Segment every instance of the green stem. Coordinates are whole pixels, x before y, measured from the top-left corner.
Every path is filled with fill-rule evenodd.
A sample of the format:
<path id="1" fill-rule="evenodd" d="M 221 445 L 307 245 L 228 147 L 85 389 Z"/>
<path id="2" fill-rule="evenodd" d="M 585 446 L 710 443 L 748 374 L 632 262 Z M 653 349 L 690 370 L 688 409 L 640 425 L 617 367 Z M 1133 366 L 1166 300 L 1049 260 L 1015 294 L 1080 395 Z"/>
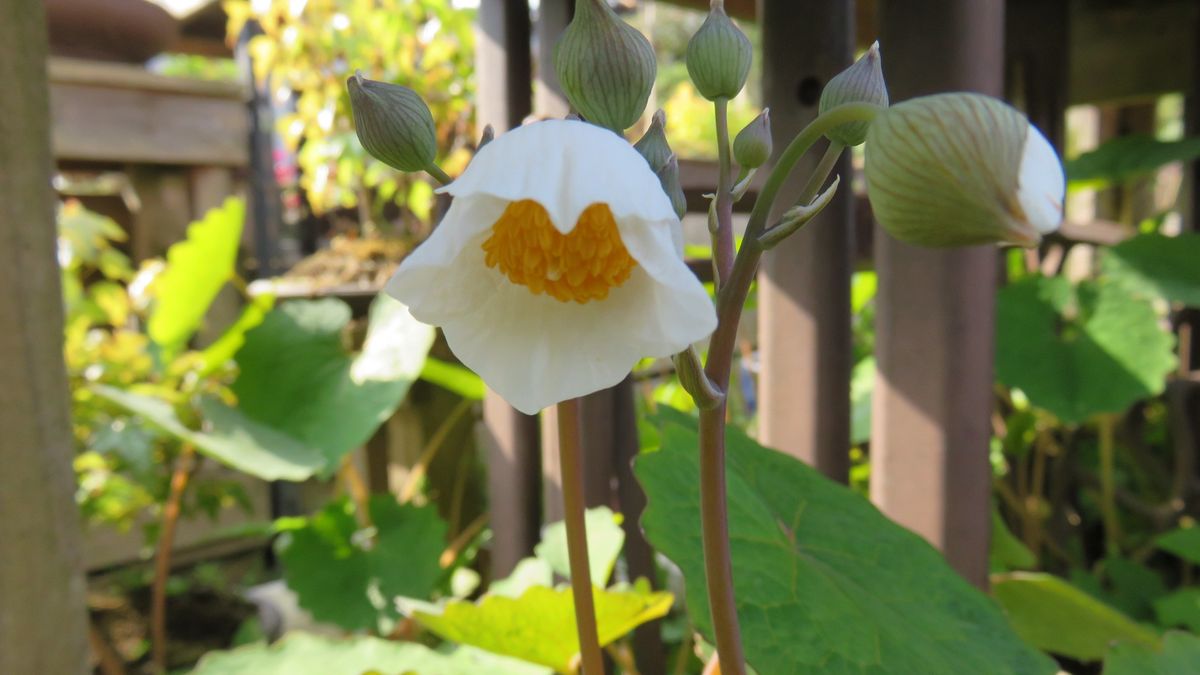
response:
<path id="1" fill-rule="evenodd" d="M 435 163 L 431 162 L 425 169 L 426 172 L 443 186 L 449 184 L 453 179 L 447 174 Z"/>
<path id="2" fill-rule="evenodd" d="M 558 404 L 557 411 L 562 492 L 563 496 L 570 574 L 583 675 L 604 675 L 605 671 L 597 632 L 586 535 L 581 440 L 580 399 L 569 399 Z"/>
<path id="3" fill-rule="evenodd" d="M 719 406 L 700 412 L 700 477 L 702 533 L 709 604 L 723 675 L 746 675 L 734 592 L 729 534 L 725 461 L 725 438 L 727 395 Z M 855 103 L 838 106 L 817 117 L 794 138 L 775 164 L 755 204 L 742 245 L 735 258 L 731 273 L 722 276 L 723 283 L 717 295 L 718 326 L 711 337 L 706 371 L 714 384 L 723 392 L 728 392 L 735 340 L 742 309 L 762 253 L 756 237 L 763 231 L 772 206 L 785 180 L 805 152 L 827 132 L 848 122 L 872 120 L 882 108 L 872 104 Z M 827 175 L 813 179 L 819 189 Z M 718 134 L 721 127 L 721 109 L 718 105 Z M 835 163 L 835 156 L 826 169 L 831 170 Z"/>
<path id="4" fill-rule="evenodd" d="M 732 227 L 732 165 L 727 114 L 728 100 L 719 97 L 714 104 L 718 151 L 718 182 L 716 196 L 717 231 L 713 233 L 713 252 L 716 277 L 716 287 L 719 289 L 731 274 L 735 254 Z"/>

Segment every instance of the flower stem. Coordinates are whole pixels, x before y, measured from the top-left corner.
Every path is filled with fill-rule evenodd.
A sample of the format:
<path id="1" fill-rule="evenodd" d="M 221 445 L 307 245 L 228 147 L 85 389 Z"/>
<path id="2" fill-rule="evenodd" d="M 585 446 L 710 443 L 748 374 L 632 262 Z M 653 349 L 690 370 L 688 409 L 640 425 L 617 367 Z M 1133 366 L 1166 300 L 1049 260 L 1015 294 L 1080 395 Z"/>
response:
<path id="1" fill-rule="evenodd" d="M 448 185 L 453 179 L 447 174 L 435 163 L 431 163 L 426 167 L 425 171 L 442 185 Z"/>
<path id="2" fill-rule="evenodd" d="M 873 104 L 853 103 L 836 107 L 817 117 L 792 140 L 772 169 L 753 209 L 742 245 L 728 274 L 722 274 L 717 299 L 718 325 L 711 338 L 706 370 L 712 382 L 723 392 L 728 392 L 735 340 L 743 306 L 763 251 L 756 238 L 764 229 L 773 204 L 785 180 L 801 157 L 827 132 L 847 122 L 873 119 L 881 109 Z M 722 673 L 726 675 L 746 675 L 733 584 L 725 473 L 725 434 L 726 396 L 716 408 L 700 411 L 700 481 L 702 533 L 708 596 Z M 806 201 L 810 201 L 835 165 L 842 148 L 831 147 L 817 169 L 809 184 L 813 191 Z M 727 143 L 720 143 L 724 109 L 718 100 L 717 117 L 720 148 L 727 152 Z M 727 199 L 728 187 L 718 192 L 719 201 L 724 193 Z M 718 217 L 722 211 L 718 200 Z"/>
<path id="3" fill-rule="evenodd" d="M 728 100 L 719 97 L 714 104 L 718 151 L 718 182 L 716 196 L 717 231 L 713 233 L 713 252 L 716 287 L 720 288 L 731 274 L 735 254 L 732 227 L 732 166 L 727 113 Z"/>
<path id="4" fill-rule="evenodd" d="M 159 536 L 151 598 L 152 663 L 156 672 L 167 673 L 167 642 L 168 638 L 166 626 L 167 583 L 169 578 L 176 525 L 180 516 L 183 496 L 194 468 L 195 448 L 189 444 L 184 444 L 176 461 L 171 477 L 169 495 L 163 509 L 162 526 Z"/>
<path id="5" fill-rule="evenodd" d="M 580 399 L 569 399 L 558 404 L 557 413 L 561 474 L 570 574 L 583 675 L 604 675 L 605 671 L 596 626 L 585 523 L 581 442 Z"/>

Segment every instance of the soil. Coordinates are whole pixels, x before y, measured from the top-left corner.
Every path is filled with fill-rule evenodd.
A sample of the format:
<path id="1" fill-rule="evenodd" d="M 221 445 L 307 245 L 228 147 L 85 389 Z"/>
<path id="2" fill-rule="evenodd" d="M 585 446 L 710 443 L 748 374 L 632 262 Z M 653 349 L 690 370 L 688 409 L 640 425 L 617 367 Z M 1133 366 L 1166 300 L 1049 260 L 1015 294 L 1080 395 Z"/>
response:
<path id="1" fill-rule="evenodd" d="M 352 288 L 377 289 L 382 287 L 394 272 L 399 263 L 413 248 L 412 241 L 396 238 L 338 236 L 331 240 L 329 247 L 321 250 L 301 260 L 278 280 L 282 285 L 301 284 L 311 291 Z"/>

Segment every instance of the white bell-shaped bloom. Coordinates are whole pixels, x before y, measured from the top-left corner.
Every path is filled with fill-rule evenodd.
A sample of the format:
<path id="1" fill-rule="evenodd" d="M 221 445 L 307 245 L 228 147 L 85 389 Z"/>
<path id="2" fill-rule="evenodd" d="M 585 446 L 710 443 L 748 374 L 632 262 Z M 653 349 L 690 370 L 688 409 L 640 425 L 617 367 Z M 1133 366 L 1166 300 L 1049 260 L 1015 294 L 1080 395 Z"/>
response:
<path id="1" fill-rule="evenodd" d="M 453 353 L 514 407 L 530 415 L 555 403 L 617 384 L 640 358 L 671 356 L 710 334 L 716 326 L 715 310 L 703 287 L 683 262 L 681 226 L 666 195 L 644 159 L 624 139 L 609 131 L 583 122 L 554 120 L 534 123 L 504 134 L 484 147 L 460 177 L 442 190 L 456 198 L 433 234 L 403 261 L 385 291 L 407 305 L 416 319 L 442 328 Z"/>

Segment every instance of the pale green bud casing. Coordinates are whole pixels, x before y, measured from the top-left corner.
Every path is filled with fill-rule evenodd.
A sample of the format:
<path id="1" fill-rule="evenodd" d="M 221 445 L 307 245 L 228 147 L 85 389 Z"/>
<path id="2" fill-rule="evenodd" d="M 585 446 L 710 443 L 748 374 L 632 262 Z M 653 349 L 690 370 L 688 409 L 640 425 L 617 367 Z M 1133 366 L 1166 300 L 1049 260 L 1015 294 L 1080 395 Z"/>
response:
<path id="1" fill-rule="evenodd" d="M 397 169 L 408 172 L 422 171 L 433 165 L 437 149 L 435 124 L 428 106 L 416 92 L 406 87 L 367 79 L 357 73 L 347 80 L 357 136 L 363 146 L 372 156 Z"/>
<path id="2" fill-rule="evenodd" d="M 686 52 L 686 64 L 689 75 L 697 89 L 704 98 L 714 101 L 720 98 L 732 99 L 741 91 L 747 79 L 753 56 L 753 48 L 748 38 L 725 13 L 721 2 L 714 2 L 706 20 L 689 41 Z"/>
<path id="3" fill-rule="evenodd" d="M 763 110 L 759 115 L 737 134 L 733 142 L 733 155 L 736 162 L 744 169 L 751 169 L 760 167 L 768 161 L 773 151 L 773 146 L 768 108 Z"/>
<path id="4" fill-rule="evenodd" d="M 677 155 L 671 154 L 662 168 L 656 174 L 664 191 L 670 200 L 672 206 L 678 218 L 682 219 L 687 210 L 686 197 L 681 185 Z"/>
<path id="5" fill-rule="evenodd" d="M 871 126 L 866 140 L 865 167 L 869 198 L 875 216 L 885 230 L 898 239 L 918 246 L 943 247 L 998 243 L 1033 246 L 1061 224 L 1066 182 L 1061 162 L 1044 136 L 1013 108 L 992 97 L 969 93 L 950 93 L 912 99 L 896 105 L 879 115 Z"/>
<path id="6" fill-rule="evenodd" d="M 870 103 L 887 108 L 889 101 L 886 86 L 883 76 L 878 42 L 875 42 L 859 60 L 830 80 L 822 91 L 819 106 L 819 112 L 824 113 L 837 106 L 849 103 Z M 854 146 L 864 143 L 871 123 L 864 121 L 849 123 L 841 126 L 827 134 L 830 139 L 848 146 Z"/>
<path id="7" fill-rule="evenodd" d="M 620 133 L 634 124 L 644 111 L 656 76 L 656 56 L 648 40 L 638 31 L 621 20 L 604 0 L 576 0 L 574 18 L 562 35 L 555 49 L 555 68 L 560 84 L 570 103 L 586 120 Z"/>
<path id="8" fill-rule="evenodd" d="M 673 154 L 666 137 L 665 128 L 666 121 L 664 110 L 658 109 L 652 117 L 650 126 L 639 140 L 634 144 L 634 148 L 645 158 L 652 170 L 656 173 L 662 170 Z"/>

